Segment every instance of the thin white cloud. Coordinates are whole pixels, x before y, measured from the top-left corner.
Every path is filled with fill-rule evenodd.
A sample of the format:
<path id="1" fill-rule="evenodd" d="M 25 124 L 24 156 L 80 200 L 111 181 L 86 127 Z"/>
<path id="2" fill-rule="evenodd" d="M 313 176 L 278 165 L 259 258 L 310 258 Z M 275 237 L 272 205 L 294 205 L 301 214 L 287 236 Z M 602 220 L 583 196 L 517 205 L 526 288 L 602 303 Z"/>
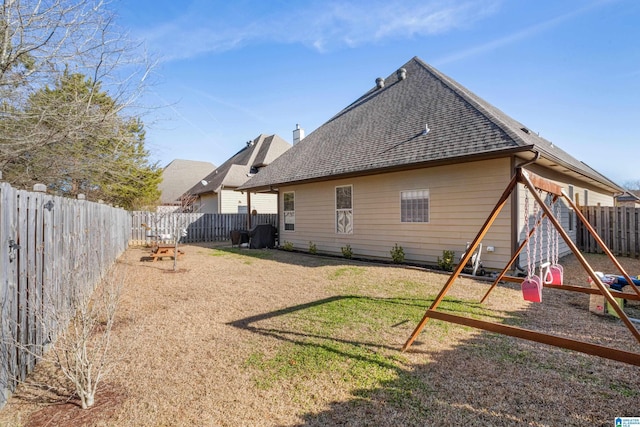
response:
<path id="1" fill-rule="evenodd" d="M 588 12 L 595 8 L 599 7 L 606 3 L 610 3 L 616 0 L 601 0 L 592 3 L 586 6 L 537 24 L 495 40 L 460 51 L 432 61 L 435 66 L 439 66 L 490 52 L 502 47 L 533 36 L 544 31 L 557 26 L 577 16 Z"/>
<path id="2" fill-rule="evenodd" d="M 253 111 L 241 105 L 232 103 L 215 96 L 208 93 L 192 87 L 184 87 L 184 89 L 196 94 L 200 97 L 208 99 L 220 105 L 225 107 L 236 111 L 259 122 L 267 124 L 270 123 L 267 119 L 257 114 Z M 209 113 L 213 119 L 214 118 L 213 114 Z"/>
<path id="3" fill-rule="evenodd" d="M 389 39 L 404 39 L 416 36 L 438 34 L 470 26 L 475 22 L 497 12 L 501 0 L 409 0 L 376 1 L 315 0 L 306 2 L 292 1 L 281 2 L 277 10 L 242 2 L 220 9 L 213 10 L 210 2 L 198 1 L 192 2 L 182 15 L 139 34 L 140 38 L 146 41 L 152 50 L 161 52 L 165 60 L 190 58 L 212 52 L 223 52 L 253 43 L 273 42 L 277 43 L 302 44 L 318 51 L 324 51 L 364 45 Z"/>

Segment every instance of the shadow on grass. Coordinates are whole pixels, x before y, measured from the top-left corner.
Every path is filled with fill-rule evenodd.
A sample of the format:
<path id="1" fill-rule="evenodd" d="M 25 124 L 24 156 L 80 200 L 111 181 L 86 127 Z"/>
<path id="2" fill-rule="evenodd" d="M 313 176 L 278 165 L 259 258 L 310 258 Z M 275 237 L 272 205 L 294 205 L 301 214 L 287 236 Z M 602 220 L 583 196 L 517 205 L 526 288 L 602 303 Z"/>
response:
<path id="1" fill-rule="evenodd" d="M 404 267 L 408 268 L 415 267 L 423 269 L 427 269 L 438 273 L 449 274 L 449 272 L 438 270 L 435 266 L 424 264 L 420 264 L 404 263 L 400 264 L 394 263 L 390 260 L 380 260 L 360 258 L 356 257 L 347 259 L 339 255 L 328 254 L 324 253 L 313 254 L 303 251 L 288 251 L 276 248 L 272 249 L 254 249 L 235 247 L 228 245 L 218 245 L 212 248 L 219 254 L 230 254 L 262 259 L 266 259 L 297 266 L 308 267 L 319 267 L 345 265 L 370 265 L 393 267 Z"/>
<path id="2" fill-rule="evenodd" d="M 318 402 L 323 409 L 301 414 L 301 426 L 347 425 L 404 426 L 441 425 L 611 425 L 615 416 L 636 416 L 634 403 L 640 396 L 640 375 L 635 367 L 487 332 L 472 333 L 457 324 L 438 331 L 442 323 L 432 319 L 422 333 L 422 342 L 416 341 L 406 354 L 367 333 L 364 339 L 340 338 L 335 331 L 368 322 L 357 317 L 356 309 L 367 309 L 385 319 L 387 330 L 407 325 L 414 326 L 433 300 L 410 298 L 378 298 L 348 295 L 331 297 L 237 320 L 229 325 L 275 339 L 292 348 L 282 357 L 258 361 L 257 368 L 276 372 L 266 387 L 276 387 L 283 371 L 291 370 L 289 381 L 302 381 L 317 370 L 319 375 L 337 371 L 342 380 L 336 386 L 351 384 L 349 399 L 330 403 Z M 464 334 L 443 350 L 430 345 L 434 340 L 443 339 L 454 329 Z M 442 311 L 470 313 L 461 300 L 449 300 L 449 307 Z M 336 329 L 313 328 L 314 323 L 333 322 L 332 316 L 339 318 Z M 516 311 L 505 318 L 482 311 L 481 315 L 516 322 L 521 313 Z M 322 356 L 309 365 L 304 365 L 310 354 Z M 388 316 L 397 309 L 405 314 Z M 297 362 L 296 353 L 305 354 Z M 342 316 L 348 317 L 353 323 L 346 322 Z"/>

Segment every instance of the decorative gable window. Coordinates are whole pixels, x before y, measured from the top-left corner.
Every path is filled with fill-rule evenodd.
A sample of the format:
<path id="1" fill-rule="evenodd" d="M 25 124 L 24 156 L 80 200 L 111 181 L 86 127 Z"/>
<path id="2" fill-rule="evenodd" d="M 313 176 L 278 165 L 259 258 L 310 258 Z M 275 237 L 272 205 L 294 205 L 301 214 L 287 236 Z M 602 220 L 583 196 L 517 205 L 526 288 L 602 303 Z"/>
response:
<path id="1" fill-rule="evenodd" d="M 295 231 L 295 192 L 284 192 L 283 195 L 283 200 L 284 208 L 283 206 L 284 220 L 284 231 Z"/>
<path id="2" fill-rule="evenodd" d="M 342 186 L 336 187 L 336 233 L 341 234 L 353 234 L 353 219 L 352 196 L 352 185 L 347 186 Z"/>
<path id="3" fill-rule="evenodd" d="M 420 190 L 415 190 L 401 191 L 401 222 L 416 222 L 429 223 L 429 189 L 422 189 Z"/>

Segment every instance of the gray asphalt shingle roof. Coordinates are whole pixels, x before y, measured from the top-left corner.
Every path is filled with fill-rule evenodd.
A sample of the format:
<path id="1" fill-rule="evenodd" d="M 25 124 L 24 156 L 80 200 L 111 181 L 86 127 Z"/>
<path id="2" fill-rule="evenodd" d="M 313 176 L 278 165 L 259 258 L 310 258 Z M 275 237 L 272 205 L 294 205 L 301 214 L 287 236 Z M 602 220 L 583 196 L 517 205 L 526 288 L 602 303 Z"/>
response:
<path id="1" fill-rule="evenodd" d="M 395 72 L 385 79 L 383 88 L 374 87 L 321 126 L 243 185 L 242 189 L 257 189 L 284 184 L 390 169 L 418 167 L 431 163 L 461 161 L 470 157 L 491 154 L 504 154 L 535 149 L 544 157 L 591 178 L 611 186 L 617 185 L 538 135 L 418 58 L 414 58 L 401 67 L 406 70 L 406 78 L 402 79 Z M 424 134 L 425 126 L 431 130 Z"/>
<path id="2" fill-rule="evenodd" d="M 162 176 L 163 180 L 158 187 L 161 192 L 161 204 L 167 204 L 176 203 L 182 194 L 196 183 L 215 169 L 215 166 L 209 162 L 175 159 L 166 166 L 163 170 Z"/>
<path id="3" fill-rule="evenodd" d="M 290 144 L 277 135 L 266 136 L 261 134 L 230 158 L 203 179 L 207 182 L 206 186 L 199 182 L 186 192 L 193 195 L 211 192 L 216 192 L 222 186 L 229 188 L 234 188 L 239 186 L 247 181 L 252 167 L 260 168 L 266 165 L 291 148 Z"/>

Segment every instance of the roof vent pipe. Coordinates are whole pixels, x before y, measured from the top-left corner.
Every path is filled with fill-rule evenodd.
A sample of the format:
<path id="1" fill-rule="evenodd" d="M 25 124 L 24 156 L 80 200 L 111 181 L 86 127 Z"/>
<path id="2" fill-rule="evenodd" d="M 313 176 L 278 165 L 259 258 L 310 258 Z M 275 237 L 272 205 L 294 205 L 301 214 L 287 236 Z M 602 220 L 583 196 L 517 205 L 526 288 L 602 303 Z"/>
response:
<path id="1" fill-rule="evenodd" d="M 382 89 L 384 86 L 385 82 L 383 78 L 379 77 L 378 77 L 375 82 L 376 82 L 376 86 L 378 89 Z"/>
<path id="2" fill-rule="evenodd" d="M 406 76 L 407 72 L 405 68 L 399 68 L 396 73 L 398 80 L 402 80 L 406 79 Z"/>

